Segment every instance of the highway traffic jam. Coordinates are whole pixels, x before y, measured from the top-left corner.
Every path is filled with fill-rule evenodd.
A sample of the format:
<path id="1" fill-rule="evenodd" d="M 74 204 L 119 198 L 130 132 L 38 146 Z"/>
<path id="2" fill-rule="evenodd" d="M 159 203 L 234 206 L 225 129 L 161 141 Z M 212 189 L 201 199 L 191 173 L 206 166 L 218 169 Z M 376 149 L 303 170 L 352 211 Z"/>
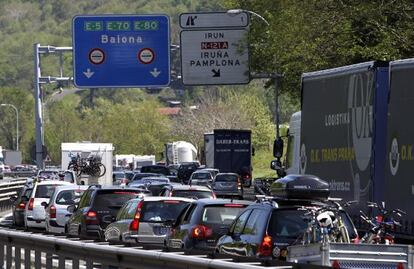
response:
<path id="1" fill-rule="evenodd" d="M 19 194 L 10 198 L 13 203 L 12 212 L 13 217 L 12 226 L 29 231 L 45 231 L 51 234 L 101 241 L 128 246 L 140 246 L 150 249 L 157 248 L 167 252 L 179 251 L 188 254 L 203 254 L 212 258 L 219 257 L 254 260 L 268 266 L 279 260 L 288 260 L 289 247 L 304 246 L 315 243 L 372 244 L 394 244 L 393 227 L 399 224 L 397 217 L 405 213 L 400 210 L 388 210 L 372 202 L 369 206 L 380 210 L 380 214 L 374 219 L 361 212 L 361 217 L 369 227 L 364 235 L 359 235 L 351 218 L 347 211 L 348 206 L 352 207 L 353 201 L 344 203 L 338 199 L 329 198 L 329 187 L 328 183 L 314 176 L 292 175 L 273 181 L 258 180 L 254 188 L 256 193 L 267 193 L 270 195 L 256 195 L 255 201 L 243 200 L 244 194 L 251 182 L 245 181 L 236 173 L 221 173 L 216 169 L 197 167 L 197 163 L 187 163 L 182 165 L 177 176 L 158 174 L 161 170 L 170 172 L 167 166 L 153 165 L 141 167 L 142 172 L 113 171 L 113 186 L 89 185 L 78 185 L 74 171 L 40 170 L 35 177 L 29 178 Z"/>

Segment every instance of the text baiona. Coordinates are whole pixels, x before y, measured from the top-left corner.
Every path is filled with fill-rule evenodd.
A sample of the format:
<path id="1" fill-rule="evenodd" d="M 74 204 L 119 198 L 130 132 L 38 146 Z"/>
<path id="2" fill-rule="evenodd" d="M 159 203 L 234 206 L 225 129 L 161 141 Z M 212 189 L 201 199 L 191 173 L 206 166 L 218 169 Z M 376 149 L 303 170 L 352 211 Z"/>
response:
<path id="1" fill-rule="evenodd" d="M 142 37 L 140 36 L 131 36 L 117 35 L 113 36 L 107 35 L 101 35 L 101 43 L 104 44 L 131 44 L 142 43 Z"/>

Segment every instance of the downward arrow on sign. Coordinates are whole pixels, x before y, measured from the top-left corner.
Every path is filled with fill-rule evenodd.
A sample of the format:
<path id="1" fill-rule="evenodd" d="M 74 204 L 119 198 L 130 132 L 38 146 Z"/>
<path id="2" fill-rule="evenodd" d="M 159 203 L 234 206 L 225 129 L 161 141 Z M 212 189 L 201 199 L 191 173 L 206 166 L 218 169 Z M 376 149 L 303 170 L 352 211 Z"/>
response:
<path id="1" fill-rule="evenodd" d="M 159 72 L 157 68 L 154 68 L 151 72 L 150 70 L 151 75 L 156 78 L 157 77 L 158 77 L 161 72 L 160 70 Z"/>
<path id="2" fill-rule="evenodd" d="M 220 77 L 220 69 L 215 70 L 217 69 L 215 69 L 210 70 L 213 72 L 213 77 Z"/>
<path id="3" fill-rule="evenodd" d="M 88 68 L 86 72 L 83 72 L 83 73 L 88 79 L 92 77 L 94 74 L 94 72 L 90 72 L 92 71 Z"/>

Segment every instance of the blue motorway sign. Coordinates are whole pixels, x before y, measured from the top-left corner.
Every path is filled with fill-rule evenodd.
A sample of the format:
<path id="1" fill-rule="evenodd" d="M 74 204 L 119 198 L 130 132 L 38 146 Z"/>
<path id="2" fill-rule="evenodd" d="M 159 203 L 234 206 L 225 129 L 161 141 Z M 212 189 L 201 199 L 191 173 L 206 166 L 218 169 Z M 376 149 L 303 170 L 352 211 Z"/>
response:
<path id="1" fill-rule="evenodd" d="M 165 15 L 81 15 L 73 17 L 73 51 L 74 85 L 81 88 L 116 87 L 146 87 L 167 86 L 170 82 L 170 42 L 169 17 Z"/>

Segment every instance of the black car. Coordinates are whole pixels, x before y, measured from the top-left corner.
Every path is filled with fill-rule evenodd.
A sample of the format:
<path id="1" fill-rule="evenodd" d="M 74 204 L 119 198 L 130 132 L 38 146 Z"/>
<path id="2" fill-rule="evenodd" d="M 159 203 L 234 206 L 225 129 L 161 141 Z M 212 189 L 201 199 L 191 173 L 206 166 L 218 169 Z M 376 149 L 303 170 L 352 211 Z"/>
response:
<path id="1" fill-rule="evenodd" d="M 112 222 L 123 205 L 131 199 L 145 195 L 149 192 L 143 189 L 129 188 L 116 188 L 112 187 L 108 188 L 104 188 L 99 186 L 91 186 L 82 196 L 78 205 L 69 206 L 67 211 L 73 211 L 73 213 L 65 227 L 65 232 L 70 235 L 83 238 L 104 239 L 104 231 L 108 224 Z"/>
<path id="2" fill-rule="evenodd" d="M 10 199 L 13 203 L 12 211 L 13 219 L 13 225 L 16 226 L 23 227 L 24 225 L 24 220 L 26 203 L 28 202 L 31 196 L 31 194 L 33 190 L 33 184 L 27 182 L 21 190 L 18 195 L 12 196 L 11 195 Z"/>
<path id="3" fill-rule="evenodd" d="M 188 253 L 195 253 L 214 254 L 217 239 L 228 232 L 230 225 L 243 209 L 252 203 L 248 201 L 221 199 L 200 199 L 192 203 L 188 208 L 178 219 L 173 225 L 166 239 L 165 244 L 166 249 L 180 249 Z"/>
<path id="4" fill-rule="evenodd" d="M 272 260 L 285 259 L 287 255 L 287 246 L 302 243 L 303 235 L 308 225 L 309 218 L 307 215 L 308 209 L 321 208 L 326 206 L 331 203 L 327 198 L 329 194 L 329 184 L 322 181 L 315 177 L 301 176 L 288 176 L 289 181 L 282 181 L 286 179 L 284 178 L 277 180 L 272 192 L 281 195 L 271 198 L 267 197 L 248 207 L 243 211 L 233 223 L 228 233 L 220 238 L 217 243 L 216 252 L 232 256 L 241 257 L 256 258 L 265 263 L 271 262 Z M 345 211 L 341 211 L 341 215 L 351 239 L 356 239 L 358 235 L 350 217 Z M 322 188 L 312 190 L 313 180 L 317 180 L 321 181 Z M 311 181 L 305 182 L 308 178 Z M 287 187 L 291 189 L 286 191 Z"/>
<path id="5" fill-rule="evenodd" d="M 185 184 L 188 184 L 190 178 L 193 172 L 194 172 L 198 169 L 199 165 L 199 163 L 197 162 L 189 162 L 187 163 L 181 163 L 179 167 L 177 172 L 177 176 L 180 181 Z"/>

